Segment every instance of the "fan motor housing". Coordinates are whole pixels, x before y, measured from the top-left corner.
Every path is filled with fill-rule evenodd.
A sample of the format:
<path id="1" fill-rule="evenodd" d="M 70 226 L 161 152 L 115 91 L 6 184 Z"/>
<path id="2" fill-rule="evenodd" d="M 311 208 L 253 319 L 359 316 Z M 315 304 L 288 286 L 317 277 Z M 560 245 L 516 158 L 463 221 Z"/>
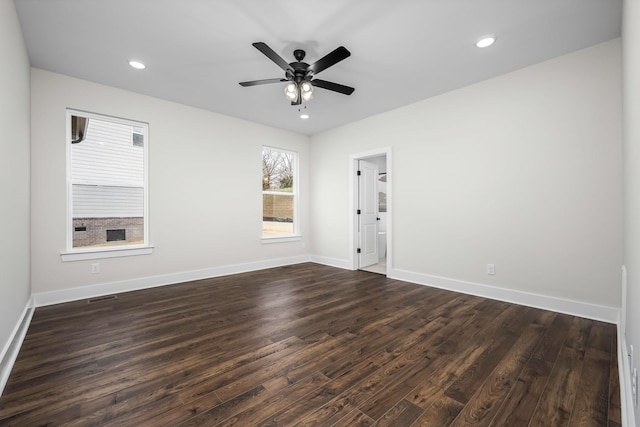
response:
<path id="1" fill-rule="evenodd" d="M 309 64 L 303 62 L 297 61 L 299 62 L 293 62 L 289 64 L 293 69 L 294 71 L 292 78 L 298 83 L 303 80 L 311 78 L 311 73 L 307 71 Z"/>
<path id="2" fill-rule="evenodd" d="M 296 49 L 293 53 L 294 53 L 294 58 L 299 62 L 303 60 L 306 55 L 306 53 L 304 50 L 300 49 Z"/>

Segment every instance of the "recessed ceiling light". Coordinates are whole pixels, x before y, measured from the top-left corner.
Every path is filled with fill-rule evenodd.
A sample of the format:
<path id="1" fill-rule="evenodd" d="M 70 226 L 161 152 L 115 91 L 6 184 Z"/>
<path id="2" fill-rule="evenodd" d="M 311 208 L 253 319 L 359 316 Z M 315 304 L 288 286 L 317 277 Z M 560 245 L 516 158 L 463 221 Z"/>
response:
<path id="1" fill-rule="evenodd" d="M 134 60 L 132 60 L 128 62 L 130 66 L 136 69 L 145 69 L 146 67 L 144 63 Z"/>
<path id="2" fill-rule="evenodd" d="M 301 114 L 300 117 L 302 119 L 308 119 L 310 116 L 307 114 Z"/>
<path id="3" fill-rule="evenodd" d="M 490 46 L 495 42 L 496 38 L 495 36 L 491 35 L 486 35 L 477 41 L 476 46 L 479 48 L 484 48 Z"/>

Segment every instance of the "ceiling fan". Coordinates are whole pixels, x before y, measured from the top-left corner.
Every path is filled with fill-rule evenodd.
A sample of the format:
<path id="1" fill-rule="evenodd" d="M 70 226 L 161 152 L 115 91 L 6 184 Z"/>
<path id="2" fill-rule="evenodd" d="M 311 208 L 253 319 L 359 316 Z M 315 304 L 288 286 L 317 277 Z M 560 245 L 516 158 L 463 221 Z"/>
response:
<path id="1" fill-rule="evenodd" d="M 306 54 L 305 50 L 297 49 L 293 52 L 296 62 L 288 63 L 267 45 L 261 41 L 251 44 L 285 71 L 285 77 L 241 82 L 239 84 L 244 87 L 266 84 L 285 82 L 289 82 L 285 87 L 285 93 L 292 105 L 300 105 L 303 101 L 307 101 L 311 98 L 313 91 L 313 87 L 317 87 L 348 95 L 352 94 L 355 89 L 351 87 L 336 83 L 314 78 L 315 75 L 328 68 L 345 59 L 351 55 L 345 47 L 341 46 L 337 48 L 322 58 L 310 65 L 308 63 L 302 62 Z"/>

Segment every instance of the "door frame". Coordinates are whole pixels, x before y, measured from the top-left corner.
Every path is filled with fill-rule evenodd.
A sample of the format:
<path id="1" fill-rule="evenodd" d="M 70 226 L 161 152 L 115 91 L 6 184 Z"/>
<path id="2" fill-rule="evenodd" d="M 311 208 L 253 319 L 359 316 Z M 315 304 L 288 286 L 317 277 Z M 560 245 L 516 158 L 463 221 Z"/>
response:
<path id="1" fill-rule="evenodd" d="M 356 213 L 356 208 L 358 201 L 358 183 L 356 174 L 359 160 L 366 160 L 375 157 L 386 156 L 387 188 L 387 219 L 386 246 L 387 250 L 386 263 L 386 274 L 388 275 L 393 266 L 392 225 L 392 212 L 393 208 L 392 187 L 393 174 L 392 171 L 392 152 L 391 147 L 384 147 L 364 152 L 354 153 L 349 156 L 349 210 L 348 214 L 350 219 L 349 224 L 350 231 L 349 236 L 349 242 L 350 254 L 349 259 L 352 271 L 359 269 L 357 253 L 356 253 L 358 242 L 358 217 Z"/>

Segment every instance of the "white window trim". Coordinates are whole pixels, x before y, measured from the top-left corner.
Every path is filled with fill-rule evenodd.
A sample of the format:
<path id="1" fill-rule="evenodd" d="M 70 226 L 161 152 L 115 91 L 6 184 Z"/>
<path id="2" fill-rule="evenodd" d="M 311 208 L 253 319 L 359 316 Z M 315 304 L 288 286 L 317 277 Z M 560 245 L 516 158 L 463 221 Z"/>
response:
<path id="1" fill-rule="evenodd" d="M 83 250 L 77 249 L 73 251 L 61 252 L 61 258 L 63 262 L 87 260 L 98 259 L 144 255 L 152 254 L 154 246 L 134 245 L 123 247 L 118 247 Z"/>
<path id="2" fill-rule="evenodd" d="M 62 262 L 96 259 L 144 255 L 151 254 L 154 248 L 149 242 L 149 199 L 148 176 L 148 151 L 149 129 L 148 123 L 78 110 L 66 109 L 66 133 L 65 137 L 66 155 L 66 182 L 67 186 L 66 221 L 66 250 L 60 253 Z M 109 247 L 85 248 L 73 248 L 73 214 L 71 168 L 71 126 L 71 118 L 74 115 L 103 121 L 108 120 L 116 123 L 139 127 L 145 131 L 145 144 L 141 147 L 143 150 L 144 172 L 144 243 L 140 245 L 116 245 Z"/>
<path id="3" fill-rule="evenodd" d="M 261 199 L 264 194 L 282 195 L 294 197 L 293 209 L 294 215 L 293 221 L 294 229 L 292 234 L 279 236 L 267 236 L 261 235 L 261 240 L 262 244 L 282 243 L 288 242 L 299 241 L 303 238 L 300 233 L 299 216 L 299 173 L 298 169 L 299 161 L 299 152 L 294 151 L 273 146 L 263 145 L 261 148 L 261 156 L 264 149 L 268 149 L 281 152 L 293 154 L 293 162 L 294 178 L 293 193 L 289 193 L 273 191 L 261 191 Z M 263 213 L 263 207 L 261 203 L 261 218 Z"/>
<path id="4" fill-rule="evenodd" d="M 302 240 L 302 236 L 300 235 L 289 235 L 287 236 L 262 237 L 261 241 L 262 244 L 268 244 L 279 243 L 294 242 Z"/>

